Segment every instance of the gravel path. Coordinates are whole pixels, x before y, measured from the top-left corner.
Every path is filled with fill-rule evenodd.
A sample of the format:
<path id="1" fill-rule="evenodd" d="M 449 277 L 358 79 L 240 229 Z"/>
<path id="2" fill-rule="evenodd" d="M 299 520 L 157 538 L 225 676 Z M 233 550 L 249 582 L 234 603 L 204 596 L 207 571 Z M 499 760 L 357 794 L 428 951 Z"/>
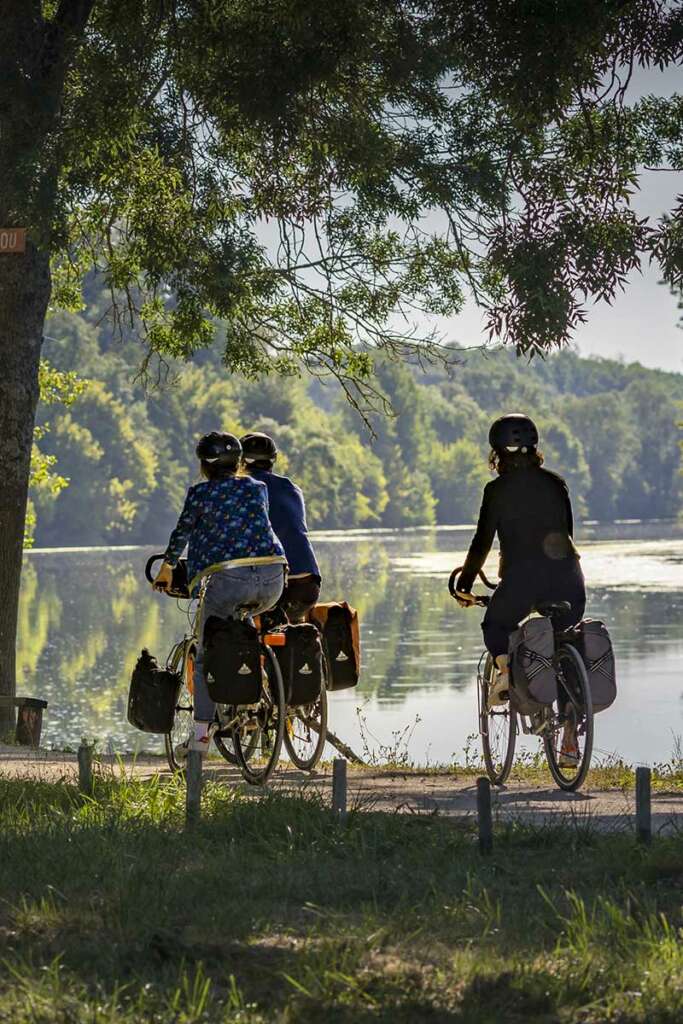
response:
<path id="1" fill-rule="evenodd" d="M 348 807 L 368 811 L 396 812 L 417 815 L 439 814 L 461 818 L 476 815 L 476 785 L 473 776 L 448 772 L 404 772 L 348 766 Z M 515 782 L 492 792 L 493 813 L 500 820 L 532 820 L 540 824 L 569 819 L 577 828 L 633 829 L 634 791 L 585 789 L 577 794 L 565 793 L 554 787 L 549 777 L 547 785 Z M 33 751 L 0 745 L 0 777 L 27 778 L 50 782 L 63 780 L 75 782 L 77 778 L 77 759 L 75 754 L 39 750 Z M 164 759 L 149 756 L 119 759 L 101 756 L 95 771 L 104 774 L 131 774 L 139 778 L 171 777 Z M 652 825 L 654 833 L 676 831 L 683 826 L 683 791 L 656 792 L 652 793 Z M 269 786 L 278 791 L 304 790 L 321 792 L 328 799 L 331 791 L 331 766 L 323 767 L 311 776 L 282 766 Z M 238 771 L 211 757 L 204 773 L 207 778 L 229 785 L 240 785 L 242 781 Z"/>

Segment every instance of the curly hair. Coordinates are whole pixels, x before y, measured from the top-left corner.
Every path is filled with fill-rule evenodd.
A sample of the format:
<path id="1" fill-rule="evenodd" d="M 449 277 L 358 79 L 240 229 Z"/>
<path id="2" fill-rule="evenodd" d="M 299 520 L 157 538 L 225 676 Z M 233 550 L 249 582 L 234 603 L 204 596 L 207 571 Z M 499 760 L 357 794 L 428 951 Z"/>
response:
<path id="1" fill-rule="evenodd" d="M 525 453 L 520 450 L 513 452 L 494 449 L 490 451 L 488 463 L 491 470 L 501 475 L 519 469 L 540 467 L 544 461 L 543 453 L 534 448 L 530 448 Z"/>

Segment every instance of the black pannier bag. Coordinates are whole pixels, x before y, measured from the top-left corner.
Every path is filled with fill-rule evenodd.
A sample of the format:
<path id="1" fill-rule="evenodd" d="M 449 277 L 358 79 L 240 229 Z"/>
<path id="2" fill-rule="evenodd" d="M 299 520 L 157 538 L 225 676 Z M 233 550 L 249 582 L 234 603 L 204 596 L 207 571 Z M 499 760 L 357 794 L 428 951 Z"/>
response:
<path id="1" fill-rule="evenodd" d="M 225 619 L 210 615 L 204 627 L 204 643 L 203 666 L 208 691 L 212 700 L 221 704 L 235 705 L 257 703 L 261 697 L 262 683 L 261 653 L 258 632 L 252 624 L 243 620 Z"/>
<path id="2" fill-rule="evenodd" d="M 160 669 L 156 660 L 147 649 L 143 649 L 133 672 L 129 691 L 127 717 L 130 724 L 146 733 L 163 734 L 172 732 L 177 702 L 182 680 L 180 674 Z"/>
<path id="3" fill-rule="evenodd" d="M 359 623 L 357 611 L 344 602 L 315 605 L 310 614 L 311 620 L 319 626 L 323 636 L 323 642 L 328 660 L 329 675 L 326 686 L 331 692 L 356 686 L 359 680 L 360 670 L 360 638 Z"/>
<path id="4" fill-rule="evenodd" d="M 509 652 L 511 679 L 510 698 L 512 705 L 519 714 L 532 715 L 557 699 L 557 683 L 555 670 L 552 662 L 554 651 L 554 633 L 551 621 L 545 617 L 533 617 L 524 623 L 509 636 Z"/>
<path id="5" fill-rule="evenodd" d="M 285 693 L 285 701 L 288 705 L 296 706 L 314 703 L 320 695 L 323 679 L 323 670 L 322 666 L 323 654 L 319 630 L 312 623 L 289 624 L 284 630 L 286 641 L 285 645 L 272 648 L 278 660 L 282 675 Z"/>
<path id="6" fill-rule="evenodd" d="M 602 621 L 587 619 L 581 622 L 572 630 L 567 633 L 567 639 L 575 647 L 582 657 L 588 673 L 594 713 L 604 710 L 612 705 L 617 696 L 615 662 L 612 644 L 607 628 Z"/>

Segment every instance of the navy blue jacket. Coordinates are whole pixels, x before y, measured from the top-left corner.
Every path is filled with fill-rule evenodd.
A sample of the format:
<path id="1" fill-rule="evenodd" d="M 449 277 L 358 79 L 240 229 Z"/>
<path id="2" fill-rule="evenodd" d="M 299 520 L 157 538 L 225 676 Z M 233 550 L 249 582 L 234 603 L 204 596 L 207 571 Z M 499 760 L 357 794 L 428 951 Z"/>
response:
<path id="1" fill-rule="evenodd" d="M 265 482 L 268 492 L 270 521 L 273 529 L 283 546 L 289 567 L 289 571 L 291 575 L 312 574 L 320 577 L 320 571 L 308 536 L 304 500 L 301 489 L 288 478 L 269 471 L 251 468 L 249 472 L 254 479 Z"/>

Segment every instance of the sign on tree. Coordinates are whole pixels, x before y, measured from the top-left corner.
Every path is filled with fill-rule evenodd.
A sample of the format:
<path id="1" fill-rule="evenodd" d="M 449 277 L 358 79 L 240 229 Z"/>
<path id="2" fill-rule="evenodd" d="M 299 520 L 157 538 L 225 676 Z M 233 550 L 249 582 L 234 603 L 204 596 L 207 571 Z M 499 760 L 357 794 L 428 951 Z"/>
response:
<path id="1" fill-rule="evenodd" d="M 26 240 L 26 229 L 22 228 L 0 228 L 0 254 L 9 253 L 21 253 L 25 252 Z"/>

